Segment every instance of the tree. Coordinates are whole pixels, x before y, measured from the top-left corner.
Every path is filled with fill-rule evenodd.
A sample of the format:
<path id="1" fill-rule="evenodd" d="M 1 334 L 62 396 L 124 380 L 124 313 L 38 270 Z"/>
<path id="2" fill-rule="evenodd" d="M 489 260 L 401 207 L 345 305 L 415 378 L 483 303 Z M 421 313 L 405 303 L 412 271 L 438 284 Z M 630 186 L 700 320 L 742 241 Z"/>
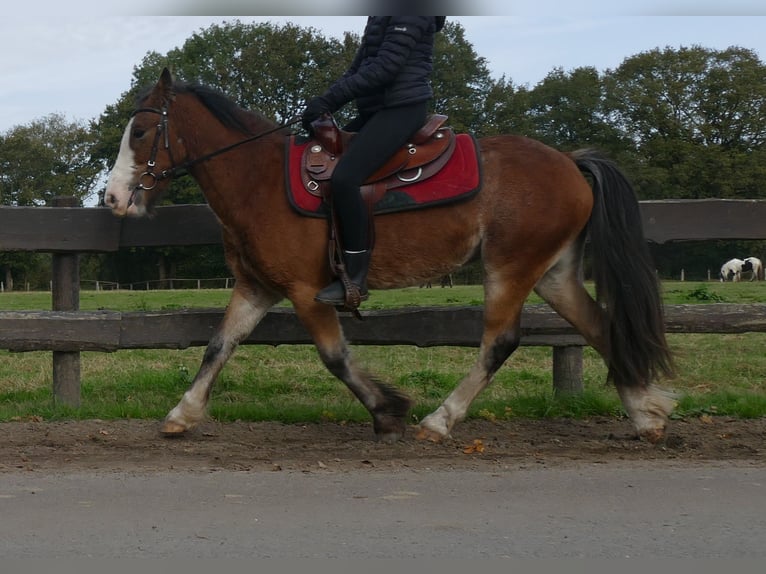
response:
<path id="1" fill-rule="evenodd" d="M 644 198 L 762 197 L 764 146 L 766 134 L 766 68 L 752 51 L 735 47 L 720 51 L 695 46 L 691 48 L 653 50 L 628 58 L 615 70 L 605 74 L 611 123 L 624 133 L 640 162 L 641 171 L 634 174 L 640 194 Z"/>
<path id="2" fill-rule="evenodd" d="M 530 105 L 530 90 L 525 86 L 515 87 L 511 81 L 502 76 L 498 81 L 493 81 L 483 101 L 482 124 L 476 133 L 480 136 L 487 136 L 505 134 L 516 134 L 531 137 L 537 137 L 536 128 L 531 120 L 528 112 Z"/>
<path id="3" fill-rule="evenodd" d="M 90 147 L 93 140 L 92 132 L 83 124 L 67 121 L 60 114 L 53 114 L 27 125 L 17 126 L 0 136 L 0 205 L 13 206 L 40 206 L 49 204 L 55 196 L 74 196 L 82 201 L 93 194 L 96 181 L 101 170 L 100 165 L 91 159 Z M 14 275 L 22 275 L 30 279 L 39 269 L 44 257 L 33 253 L 0 253 L 0 268 L 5 289 L 13 290 Z"/>
<path id="4" fill-rule="evenodd" d="M 436 112 L 448 114 L 450 124 L 458 131 L 478 132 L 482 130 L 486 110 L 483 103 L 492 87 L 492 82 L 485 58 L 478 56 L 470 43 L 466 40 L 464 28 L 459 23 L 447 21 L 441 32 L 436 35 L 434 50 L 434 69 L 433 78 L 434 96 L 433 107 Z"/>
<path id="5" fill-rule="evenodd" d="M 596 69 L 592 67 L 581 67 L 565 73 L 561 68 L 554 69 L 529 92 L 528 113 L 537 137 L 548 144 L 561 149 L 571 150 L 584 147 L 595 147 L 616 155 L 622 146 L 618 132 L 607 120 L 604 108 L 604 90 L 602 81 Z"/>
<path id="6" fill-rule="evenodd" d="M 284 122 L 301 113 L 307 99 L 324 91 L 331 82 L 343 73 L 353 58 L 358 45 L 358 37 L 347 32 L 343 41 L 325 37 L 313 28 L 302 28 L 289 23 L 282 26 L 269 23 L 249 24 L 236 21 L 212 26 L 191 36 L 182 47 L 170 51 L 164 58 L 155 53 L 148 55 L 135 73 L 137 85 L 147 85 L 155 82 L 163 66 L 169 65 L 176 76 L 188 82 L 204 84 L 222 91 L 244 108 L 256 110 L 280 122 Z"/>
<path id="7" fill-rule="evenodd" d="M 90 148 L 94 138 L 91 132 L 84 124 L 67 122 L 60 114 L 53 114 L 29 124 L 16 127 L 0 137 L 0 205 L 27 206 L 48 204 L 53 197 L 63 195 L 76 197 L 82 201 L 94 193 L 94 186 L 101 169 L 99 163 L 91 159 Z"/>

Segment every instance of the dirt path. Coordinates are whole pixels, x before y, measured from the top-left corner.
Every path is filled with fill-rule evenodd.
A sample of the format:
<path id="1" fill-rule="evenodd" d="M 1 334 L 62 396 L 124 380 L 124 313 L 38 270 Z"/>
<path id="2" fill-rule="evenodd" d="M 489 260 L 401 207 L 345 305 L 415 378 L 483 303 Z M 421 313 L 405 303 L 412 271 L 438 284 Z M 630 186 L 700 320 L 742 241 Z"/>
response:
<path id="1" fill-rule="evenodd" d="M 766 419 L 741 420 L 724 417 L 704 417 L 673 422 L 667 441 L 656 446 L 634 439 L 629 421 L 606 418 L 583 420 L 517 420 L 498 422 L 466 421 L 456 429 L 451 440 L 438 444 L 416 441 L 410 432 L 407 439 L 391 446 L 374 442 L 371 424 L 351 424 L 286 425 L 277 423 L 207 423 L 183 438 L 169 439 L 158 435 L 159 422 L 142 420 L 0 423 L 0 472 L 28 471 L 203 470 L 325 470 L 340 471 L 390 469 L 394 468 L 469 469 L 477 470 L 535 465 L 564 465 L 580 462 L 641 461 L 669 460 L 693 462 L 739 460 L 766 466 Z"/>

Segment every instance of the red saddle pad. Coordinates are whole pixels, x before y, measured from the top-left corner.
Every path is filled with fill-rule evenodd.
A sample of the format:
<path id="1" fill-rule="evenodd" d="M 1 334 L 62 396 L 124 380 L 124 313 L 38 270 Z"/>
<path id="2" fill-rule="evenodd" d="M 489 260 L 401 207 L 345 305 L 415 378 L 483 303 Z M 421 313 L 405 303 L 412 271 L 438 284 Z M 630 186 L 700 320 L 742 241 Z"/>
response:
<path id="1" fill-rule="evenodd" d="M 382 214 L 424 208 L 467 199 L 478 193 L 481 187 L 481 178 L 478 147 L 474 138 L 468 134 L 457 134 L 456 146 L 452 156 L 446 165 L 437 173 L 428 179 L 403 187 L 388 191 L 374 206 L 374 214 Z M 292 135 L 287 142 L 286 164 L 287 178 L 287 192 L 289 200 L 294 209 L 303 215 L 315 217 L 327 217 L 327 207 L 321 198 L 308 191 L 303 184 L 300 172 L 302 155 L 309 142 L 296 140 Z"/>

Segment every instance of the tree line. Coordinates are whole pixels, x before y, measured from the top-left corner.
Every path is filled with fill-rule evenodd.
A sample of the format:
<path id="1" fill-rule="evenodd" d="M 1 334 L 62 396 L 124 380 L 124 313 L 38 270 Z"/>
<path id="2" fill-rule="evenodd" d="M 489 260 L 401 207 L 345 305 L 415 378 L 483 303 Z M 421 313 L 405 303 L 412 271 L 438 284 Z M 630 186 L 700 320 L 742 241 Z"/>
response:
<path id="1" fill-rule="evenodd" d="M 701 46 L 657 48 L 627 57 L 617 68 L 600 72 L 591 66 L 567 70 L 555 67 L 536 86 L 516 85 L 510 77 L 493 78 L 484 58 L 475 52 L 459 22 L 448 21 L 435 46 L 433 110 L 446 114 L 455 130 L 471 132 L 479 137 L 508 133 L 527 135 L 564 151 L 595 146 L 617 161 L 634 183 L 639 199 L 766 198 L 763 184 L 766 168 L 766 68 L 754 51 L 740 46 L 718 51 Z M 348 67 L 361 37 L 349 31 L 342 39 L 329 38 L 314 29 L 292 25 L 254 24 L 234 20 L 204 28 L 167 53 L 148 52 L 135 66 L 128 91 L 89 122 L 69 122 L 56 113 L 0 134 L 0 205 L 21 206 L 47 205 L 55 195 L 73 195 L 92 204 L 103 190 L 106 175 L 117 155 L 121 137 L 139 92 L 154 83 L 165 65 L 180 79 L 218 88 L 245 108 L 257 110 L 281 122 L 301 113 L 304 101 L 321 92 Z M 113 254 L 85 256 L 81 264 L 84 278 L 127 283 L 174 276 L 219 277 L 226 274 L 220 247 L 198 248 L 133 249 Z M 653 246 L 660 276 L 674 276 L 684 267 L 688 278 L 704 278 L 710 268 L 738 253 L 763 257 L 761 243 L 707 242 L 703 245 Z M 0 278 L 8 289 L 14 278 L 42 286 L 49 282 L 46 255 L 0 252 Z M 186 177 L 173 182 L 165 203 L 199 203 L 205 200 L 193 180 Z M 337 113 L 340 124 L 354 112 L 349 106 Z"/>

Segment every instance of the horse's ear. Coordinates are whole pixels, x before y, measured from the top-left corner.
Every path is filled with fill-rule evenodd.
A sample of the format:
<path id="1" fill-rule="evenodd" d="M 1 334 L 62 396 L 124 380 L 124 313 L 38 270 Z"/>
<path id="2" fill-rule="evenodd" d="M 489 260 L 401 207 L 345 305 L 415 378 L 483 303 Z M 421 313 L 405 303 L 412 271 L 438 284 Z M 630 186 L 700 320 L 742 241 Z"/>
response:
<path id="1" fill-rule="evenodd" d="M 175 96 L 175 91 L 173 85 L 173 79 L 170 71 L 166 66 L 162 71 L 156 88 L 162 93 L 164 101 L 168 102 L 173 100 Z"/>

